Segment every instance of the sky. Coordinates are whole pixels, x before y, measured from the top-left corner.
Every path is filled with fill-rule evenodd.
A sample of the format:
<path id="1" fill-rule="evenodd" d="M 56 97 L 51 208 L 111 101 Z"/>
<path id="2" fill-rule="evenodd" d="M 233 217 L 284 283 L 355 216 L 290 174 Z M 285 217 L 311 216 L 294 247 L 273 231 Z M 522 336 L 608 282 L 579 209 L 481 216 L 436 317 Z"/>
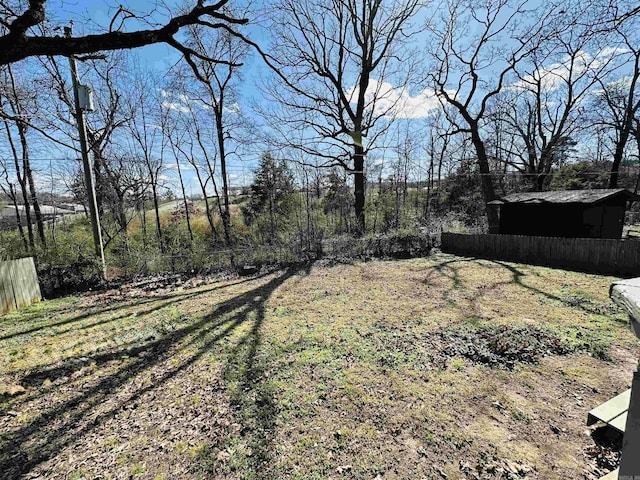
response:
<path id="1" fill-rule="evenodd" d="M 47 12 L 51 27 L 60 27 L 72 24 L 74 36 L 105 31 L 118 11 L 119 3 L 90 0 L 48 0 L 47 5 Z M 60 176 L 55 170 L 62 170 L 79 156 L 76 152 L 51 143 L 36 142 L 32 154 L 32 163 L 38 172 L 37 181 L 39 188 L 49 190 L 54 182 L 60 188 L 64 188 L 68 182 L 61 178 L 51 178 Z M 181 55 L 178 51 L 166 44 L 160 43 L 138 48 L 130 52 L 137 62 L 152 70 L 165 74 L 171 66 L 180 61 Z M 162 23 L 168 18 L 168 9 L 156 6 L 161 3 L 177 11 L 181 2 L 167 1 L 161 2 L 141 0 L 126 1 L 126 8 L 137 14 L 153 13 L 153 22 Z M 253 158 L 248 161 L 232 161 L 228 167 L 230 186 L 250 185 L 253 177 L 252 173 L 257 159 Z M 175 166 L 175 161 L 170 154 L 165 154 L 168 167 L 161 177 L 176 194 L 180 190 Z M 195 177 L 193 167 L 182 161 L 181 165 L 185 179 L 187 194 L 200 194 L 200 188 Z M 254 74 L 250 72 L 244 74 L 248 80 L 243 83 L 241 97 L 246 100 L 250 100 L 255 90 L 252 84 Z M 133 30 L 143 28 L 152 28 L 146 23 L 128 19 L 124 30 Z M 253 59 L 249 59 L 249 64 L 254 63 Z M 79 68 L 81 73 L 83 68 L 81 64 Z"/>
<path id="2" fill-rule="evenodd" d="M 47 5 L 47 12 L 51 27 L 60 27 L 72 24 L 74 36 L 105 31 L 118 11 L 119 3 L 90 0 L 48 0 Z M 394 113 L 406 118 L 424 118 L 437 105 L 437 99 L 427 91 L 419 92 L 412 96 L 406 91 L 398 91 L 390 82 L 382 81 L 381 91 L 386 92 L 386 99 L 378 103 L 377 109 L 386 110 L 390 105 L 395 104 Z M 53 181 L 63 188 L 67 182 L 62 179 L 52 180 L 56 175 L 56 165 L 73 163 L 78 154 L 58 145 L 36 144 L 36 152 L 32 152 L 33 164 L 39 173 L 38 183 L 40 188 L 50 189 Z M 252 114 L 249 105 L 260 100 L 261 94 L 256 86 L 269 73 L 257 55 L 250 55 L 245 62 L 239 98 L 244 112 Z M 165 44 L 155 44 L 136 49 L 133 54 L 139 62 L 151 69 L 164 73 L 173 65 L 180 61 L 181 55 L 173 48 Z M 256 166 L 260 151 L 244 152 L 243 160 L 231 158 L 228 166 L 230 186 L 248 185 L 253 179 L 252 173 Z M 126 1 L 126 8 L 137 14 L 153 12 L 153 22 L 161 23 L 168 18 L 168 9 L 157 7 L 158 2 L 168 6 L 176 12 L 181 2 L 170 1 L 162 2 L 142 0 Z M 199 193 L 200 189 L 192 167 L 182 160 L 181 165 L 188 192 Z M 178 194 L 177 174 L 174 161 L 170 158 L 165 162 L 169 165 L 162 177 L 170 186 Z M 263 30 L 249 26 L 243 31 L 254 41 L 263 44 Z M 140 28 L 150 28 L 144 22 L 128 19 L 124 30 L 134 30 Z M 181 99 L 167 98 L 166 107 L 181 111 L 185 104 Z M 373 80 L 372 89 L 377 86 L 378 80 Z M 260 123 L 259 119 L 254 117 L 253 120 Z"/>
<path id="3" fill-rule="evenodd" d="M 104 31 L 109 25 L 118 9 L 119 2 L 86 0 L 49 0 L 47 4 L 52 26 L 65 26 L 73 19 L 74 35 Z M 439 109 L 439 103 L 431 90 L 418 87 L 400 90 L 387 79 L 373 78 L 370 88 L 384 93 L 384 99 L 377 104 L 378 111 L 384 111 L 393 105 L 392 114 L 408 121 L 420 122 Z M 261 94 L 256 86 L 266 77 L 266 69 L 255 55 L 246 60 L 238 102 L 243 111 L 252 114 L 250 106 L 252 102 L 261 101 Z M 169 67 L 180 60 L 180 54 L 174 49 L 162 43 L 135 49 L 136 61 L 158 72 L 166 72 Z M 60 161 L 74 161 L 78 154 L 67 149 L 43 143 L 34 156 L 43 187 L 51 184 L 51 158 Z M 251 182 L 252 174 L 260 154 L 259 148 L 252 151 L 244 152 L 242 158 L 231 159 L 229 167 L 231 186 L 245 185 Z M 142 0 L 125 1 L 128 9 L 137 14 L 154 11 L 154 21 L 161 23 L 168 18 L 168 10 L 158 4 L 170 4 L 173 10 L 182 2 L 162 2 Z M 543 76 L 550 91 L 557 87 L 566 73 L 566 65 L 560 60 L 544 66 L 540 71 L 532 73 L 532 77 Z M 191 167 L 181 161 L 187 181 L 187 193 L 198 193 L 199 189 Z M 248 36 L 263 45 L 266 39 L 263 31 L 258 28 L 249 26 L 246 30 Z M 177 194 L 175 168 L 169 167 L 164 175 Z M 173 97 L 166 102 L 167 108 L 181 109 L 185 103 Z M 147 26 L 135 20 L 128 20 L 127 29 L 135 29 Z M 392 151 L 382 151 L 381 155 L 389 159 L 396 154 Z M 523 85 L 514 84 L 510 87 L 515 89 Z M 525 77 L 521 84 L 531 79 Z M 603 55 L 612 52 L 599 52 Z M 170 165 L 170 159 L 165 162 Z M 467 31 L 467 35 L 474 33 Z"/>

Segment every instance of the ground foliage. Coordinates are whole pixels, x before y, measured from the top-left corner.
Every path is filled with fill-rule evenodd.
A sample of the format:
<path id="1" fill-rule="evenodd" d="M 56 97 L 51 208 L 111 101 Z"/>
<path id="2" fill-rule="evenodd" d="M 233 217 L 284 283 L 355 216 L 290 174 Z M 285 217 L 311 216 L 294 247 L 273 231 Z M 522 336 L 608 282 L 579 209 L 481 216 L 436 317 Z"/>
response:
<path id="1" fill-rule="evenodd" d="M 441 354 L 445 359 L 460 357 L 467 359 L 476 364 L 483 364 L 495 368 L 514 369 L 518 363 L 535 363 L 544 356 L 553 354 L 565 355 L 573 351 L 568 343 L 552 333 L 530 325 L 512 327 L 504 325 L 498 326 L 486 326 L 479 328 L 467 328 L 456 327 L 447 329 L 438 333 L 437 338 L 441 345 Z"/>

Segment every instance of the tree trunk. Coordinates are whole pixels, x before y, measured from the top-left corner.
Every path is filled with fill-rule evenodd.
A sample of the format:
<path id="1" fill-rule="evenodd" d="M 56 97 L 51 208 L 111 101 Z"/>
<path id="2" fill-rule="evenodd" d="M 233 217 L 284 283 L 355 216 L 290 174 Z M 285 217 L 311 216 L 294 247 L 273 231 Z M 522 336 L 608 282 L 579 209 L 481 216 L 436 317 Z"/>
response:
<path id="1" fill-rule="evenodd" d="M 152 186 L 151 184 L 152 189 L 154 209 L 155 214 L 156 230 L 157 235 L 161 252 L 161 253 L 165 254 L 164 240 L 163 242 L 162 230 L 160 222 L 159 209 L 157 194 L 157 183 L 154 176 L 152 179 Z"/>
<path id="2" fill-rule="evenodd" d="M 400 224 L 400 211 L 401 207 L 400 202 L 400 181 L 399 177 L 400 173 L 400 167 L 399 165 L 394 183 L 395 197 L 395 203 L 394 228 L 397 230 Z"/>
<path id="3" fill-rule="evenodd" d="M 220 157 L 221 172 L 223 184 L 223 190 L 222 194 L 224 207 L 221 214 L 226 245 L 230 248 L 232 244 L 231 235 L 230 211 L 228 189 L 228 182 L 226 170 L 226 155 L 224 139 L 224 133 L 222 121 L 222 97 L 215 110 L 215 116 L 217 136 L 218 145 Z"/>
<path id="4" fill-rule="evenodd" d="M 106 190 L 108 182 L 107 164 L 103 161 L 98 139 L 97 139 L 95 134 L 89 129 L 87 129 L 87 137 L 89 144 L 89 149 L 93 154 L 93 164 L 94 186 L 98 215 L 101 216 L 104 214 L 105 203 L 107 195 Z M 90 201 L 89 196 L 87 193 L 87 201 Z"/>
<path id="5" fill-rule="evenodd" d="M 186 193 L 180 166 L 179 160 L 176 160 L 177 169 L 181 188 L 183 201 L 184 203 L 185 213 L 188 231 L 189 233 L 190 241 L 192 244 L 194 239 L 190 221 L 190 216 L 189 207 L 187 201 Z"/>
<path id="6" fill-rule="evenodd" d="M 619 176 L 619 169 L 623 159 L 624 154 L 624 150 L 628 139 L 628 132 L 623 129 L 620 133 L 620 137 L 616 145 L 616 146 L 613 158 L 613 162 L 611 167 L 608 185 L 608 188 L 612 189 L 617 188 Z"/>
<path id="7" fill-rule="evenodd" d="M 33 223 L 31 217 L 31 209 L 27 187 L 26 179 L 20 173 L 19 166 L 17 158 L 15 161 L 16 169 L 16 174 L 20 187 L 23 199 L 23 205 L 24 209 L 28 235 L 29 243 L 32 252 L 35 252 L 35 238 L 33 230 Z"/>
<path id="8" fill-rule="evenodd" d="M 305 188 L 306 210 L 307 232 L 307 247 L 310 251 L 311 247 L 312 228 L 311 209 L 310 188 L 309 184 L 308 173 L 305 169 Z"/>
<path id="9" fill-rule="evenodd" d="M 21 172 L 18 152 L 11 133 L 8 122 L 5 119 L 4 124 L 7 134 L 7 138 L 12 152 L 16 173 L 16 177 L 20 186 L 25 213 L 25 217 L 27 226 L 29 245 L 31 249 L 31 252 L 35 254 L 35 240 L 33 232 L 33 227 L 31 219 L 29 196 L 27 190 L 27 186 L 25 177 Z"/>
<path id="10" fill-rule="evenodd" d="M 201 190 L 204 198 L 206 215 L 212 232 L 213 237 L 216 241 L 219 237 L 215 225 L 206 191 L 206 187 L 200 181 Z"/>
<path id="11" fill-rule="evenodd" d="M 37 197 L 36 189 L 32 171 L 30 164 L 29 157 L 28 147 L 24 130 L 24 129 L 20 127 L 18 128 L 23 154 L 23 161 L 24 175 L 25 175 L 29 185 L 31 204 L 33 205 L 39 237 L 43 247 L 46 248 L 46 240 L 42 215 Z"/>
<path id="12" fill-rule="evenodd" d="M 472 128 L 472 142 L 475 148 L 477 156 L 477 163 L 480 171 L 481 179 L 481 185 L 486 209 L 489 228 L 489 233 L 498 233 L 499 219 L 497 209 L 493 206 L 487 204 L 496 199 L 496 197 L 490 172 L 488 157 L 484 143 L 481 139 L 477 128 Z"/>
<path id="13" fill-rule="evenodd" d="M 141 216 L 141 226 L 142 232 L 143 248 L 146 252 L 147 243 L 147 239 L 146 218 L 146 212 L 144 199 L 142 199 L 139 212 Z"/>
<path id="14" fill-rule="evenodd" d="M 364 148 L 360 145 L 355 145 L 354 150 L 354 201 L 356 220 L 356 234 L 361 237 L 365 232 L 366 223 L 365 222 L 365 213 L 364 209 L 365 205 L 365 187 L 364 164 Z"/>
<path id="15" fill-rule="evenodd" d="M 635 121 L 635 130 L 634 135 L 636 140 L 636 144 L 639 158 L 640 158 L 640 119 Z M 639 170 L 634 193 L 635 194 L 639 193 L 638 192 L 639 185 L 640 179 L 640 172 Z"/>
<path id="16" fill-rule="evenodd" d="M 277 228 L 276 226 L 275 213 L 275 205 L 274 192 L 269 192 L 269 210 L 270 220 L 271 236 L 271 240 L 272 244 L 275 241 Z"/>
<path id="17" fill-rule="evenodd" d="M 11 198 L 15 211 L 17 225 L 21 239 L 26 253 L 29 251 L 29 246 L 26 238 L 24 232 L 17 202 L 17 198 L 15 189 L 13 184 L 9 183 L 10 198 Z"/>
<path id="18" fill-rule="evenodd" d="M 434 161 L 435 152 L 433 146 L 433 139 L 428 170 L 427 183 L 426 198 L 424 210 L 424 221 L 429 222 L 430 212 L 431 192 L 433 187 Z"/>

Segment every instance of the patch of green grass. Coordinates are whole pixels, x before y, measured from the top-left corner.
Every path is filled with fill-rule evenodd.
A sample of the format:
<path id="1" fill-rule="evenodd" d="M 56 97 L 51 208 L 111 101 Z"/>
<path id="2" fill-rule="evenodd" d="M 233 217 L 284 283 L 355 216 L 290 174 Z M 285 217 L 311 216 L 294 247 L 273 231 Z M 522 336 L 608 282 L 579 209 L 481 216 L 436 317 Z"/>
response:
<path id="1" fill-rule="evenodd" d="M 452 359 L 449 365 L 452 369 L 460 371 L 463 370 L 465 366 L 465 363 L 463 359 L 457 358 L 456 359 Z"/>
<path id="2" fill-rule="evenodd" d="M 425 428 L 424 431 L 422 441 L 423 439 L 424 444 L 428 446 L 434 444 L 436 441 L 436 436 L 432 430 L 428 428 Z"/>
<path id="3" fill-rule="evenodd" d="M 84 477 L 82 470 L 76 470 L 70 475 L 69 479 L 72 480 L 82 480 Z"/>
<path id="4" fill-rule="evenodd" d="M 611 345 L 619 338 L 620 326 L 610 320 L 606 320 L 596 327 L 588 324 L 584 325 L 546 325 L 549 329 L 557 334 L 566 342 L 572 351 L 581 351 L 586 352 L 596 358 L 607 361 L 611 361 L 610 351 Z"/>
<path id="5" fill-rule="evenodd" d="M 131 467 L 130 471 L 130 475 L 134 476 L 143 474 L 145 472 L 145 468 L 144 465 L 139 464 Z"/>

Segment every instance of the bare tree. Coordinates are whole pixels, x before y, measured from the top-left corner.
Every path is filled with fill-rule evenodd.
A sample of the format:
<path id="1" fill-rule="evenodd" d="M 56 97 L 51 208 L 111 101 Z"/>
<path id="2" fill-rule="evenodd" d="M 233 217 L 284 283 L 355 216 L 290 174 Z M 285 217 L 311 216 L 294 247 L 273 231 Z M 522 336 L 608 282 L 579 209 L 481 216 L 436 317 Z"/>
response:
<path id="1" fill-rule="evenodd" d="M 115 53 L 102 60 L 91 60 L 83 63 L 82 74 L 83 81 L 89 83 L 94 93 L 95 111 L 86 117 L 88 146 L 93 158 L 93 169 L 95 180 L 98 209 L 101 215 L 111 206 L 111 201 L 117 198 L 111 188 L 109 159 L 119 156 L 114 154 L 113 147 L 118 131 L 130 121 L 132 113 L 123 96 L 127 96 L 129 73 L 126 67 L 127 57 L 121 53 Z M 56 98 L 49 102 L 48 111 L 40 120 L 40 133 L 51 132 L 56 138 L 58 143 L 62 142 L 64 146 L 73 150 L 79 155 L 77 131 L 73 117 L 69 115 L 75 108 L 69 76 L 65 69 L 52 57 L 40 62 L 49 77 L 45 86 L 56 93 Z M 105 231 L 108 236 L 114 236 Z M 113 209 L 118 210 L 118 205 Z M 106 226 L 102 225 L 103 231 Z"/>
<path id="2" fill-rule="evenodd" d="M 638 136 L 639 132 L 634 132 L 634 121 L 637 121 L 640 110 L 640 23 L 637 15 L 627 17 L 623 22 L 612 22 L 614 33 L 613 37 L 619 39 L 624 55 L 629 57 L 628 63 L 631 67 L 627 74 L 614 80 L 605 76 L 598 76 L 597 80 L 601 88 L 596 94 L 595 110 L 600 116 L 599 123 L 606 125 L 613 131 L 613 141 L 614 145 L 613 158 L 608 184 L 609 188 L 616 188 L 618 184 L 619 172 L 628 142 L 631 136 Z"/>
<path id="3" fill-rule="evenodd" d="M 111 215 L 115 221 L 116 228 L 112 231 L 104 227 L 104 248 L 115 238 L 119 237 L 125 250 L 128 250 L 128 243 L 127 230 L 128 226 L 135 216 L 135 211 L 130 208 L 139 204 L 139 198 L 145 194 L 151 182 L 148 177 L 146 163 L 140 158 L 132 157 L 128 154 L 114 154 L 109 156 L 109 161 L 104 163 L 102 172 L 103 178 L 109 185 L 109 192 L 108 203 Z"/>
<path id="4" fill-rule="evenodd" d="M 133 76 L 132 81 L 129 87 L 127 101 L 132 114 L 127 124 L 133 142 L 129 147 L 133 158 L 140 158 L 145 166 L 151 190 L 154 209 L 156 232 L 161 252 L 165 254 L 165 245 L 160 218 L 158 189 L 161 175 L 164 170 L 163 152 L 164 144 L 161 123 L 161 110 L 160 89 L 151 72 L 138 69 Z"/>
<path id="5" fill-rule="evenodd" d="M 0 81 L 0 107 L 8 140 L 13 154 L 16 171 L 21 188 L 26 211 L 33 206 L 39 238 L 42 246 L 46 248 L 46 239 L 44 231 L 44 224 L 39 203 L 33 171 L 31 164 L 28 134 L 30 124 L 29 117 L 35 109 L 35 100 L 32 94 L 27 93 L 26 89 L 18 85 L 13 69 L 9 64 L 3 70 L 3 77 Z M 30 214 L 26 214 L 28 227 L 31 230 L 31 221 Z M 15 131 L 17 135 L 19 143 L 19 149 L 13 137 Z M 18 163 L 21 163 L 22 171 L 21 175 Z M 30 109 L 26 104 L 30 103 Z M 27 184 L 29 192 L 27 194 Z"/>
<path id="6" fill-rule="evenodd" d="M 218 202 L 218 206 L 223 225 L 223 231 L 226 243 L 229 248 L 232 244 L 231 223 L 229 197 L 229 190 L 227 170 L 229 148 L 229 144 L 235 132 L 241 124 L 238 120 L 240 114 L 237 102 L 237 82 L 239 78 L 239 67 L 247 53 L 248 45 L 239 38 L 226 31 L 220 30 L 216 31 L 206 30 L 194 26 L 189 29 L 189 44 L 194 51 L 227 60 L 224 64 L 199 60 L 194 62 L 190 62 L 191 72 L 199 82 L 202 90 L 191 88 L 183 93 L 193 96 L 200 103 L 199 107 L 212 112 L 215 128 L 215 139 L 220 167 L 220 174 L 222 181 L 222 202 Z"/>
<path id="7" fill-rule="evenodd" d="M 603 33 L 594 33 L 586 27 L 582 29 L 574 24 L 571 28 L 559 31 L 548 41 L 542 45 L 515 68 L 518 80 L 509 87 L 513 95 L 510 99 L 502 98 L 505 115 L 502 119 L 516 134 L 520 148 L 521 171 L 526 174 L 534 190 L 541 191 L 553 167 L 561 166 L 569 149 L 574 145 L 580 132 L 589 126 L 587 115 L 587 99 L 593 92 L 595 86 L 619 66 L 618 57 L 621 51 L 612 41 L 611 36 Z"/>
<path id="8" fill-rule="evenodd" d="M 466 135 L 470 138 L 476 153 L 476 160 L 479 170 L 484 201 L 488 203 L 496 198 L 495 189 L 491 176 L 490 161 L 483 129 L 490 100 L 501 92 L 519 62 L 533 51 L 538 43 L 536 37 L 542 30 L 542 22 L 538 20 L 539 14 L 525 1 L 502 0 L 485 2 L 473 0 L 448 0 L 441 10 L 439 18 L 429 28 L 435 43 L 429 48 L 432 59 L 432 69 L 426 77 L 426 84 L 434 87 L 442 102 L 452 107 L 458 115 L 449 114 L 449 119 L 456 128 L 454 132 Z M 497 211 L 487 206 L 487 214 L 490 232 L 496 232 L 498 224 Z"/>
<path id="9" fill-rule="evenodd" d="M 185 131 L 181 129 L 176 129 L 176 124 L 172 121 L 171 110 L 161 105 L 161 123 L 163 135 L 163 142 L 168 142 L 175 159 L 175 164 L 182 195 L 185 216 L 191 246 L 193 244 L 194 238 L 191 223 L 191 215 L 189 202 L 187 198 L 181 163 L 181 153 L 177 146 L 182 144 L 185 138 Z M 172 168 L 168 164 L 167 168 Z"/>
<path id="10" fill-rule="evenodd" d="M 25 252 L 29 252 L 29 245 L 25 236 L 18 202 L 18 195 L 14 183 L 11 181 L 9 173 L 8 162 L 0 157 L 0 177 L 3 181 L 0 181 L 0 189 L 10 201 L 15 211 L 16 223 L 24 248 Z"/>
<path id="11" fill-rule="evenodd" d="M 432 196 L 434 192 L 441 193 L 443 173 L 443 167 L 452 137 L 451 131 L 452 127 L 446 119 L 443 111 L 439 111 L 428 120 L 429 133 L 425 151 L 429 160 L 429 165 L 427 171 L 427 177 L 426 196 L 423 211 L 423 217 L 428 223 L 430 219 Z"/>
<path id="12" fill-rule="evenodd" d="M 215 224 L 209 195 L 211 187 L 217 193 L 217 187 L 215 178 L 217 151 L 215 147 L 215 140 L 210 138 L 211 134 L 215 132 L 215 128 L 210 128 L 211 115 L 198 105 L 190 102 L 184 103 L 179 100 L 189 100 L 185 94 L 165 92 L 166 100 L 162 105 L 169 120 L 165 122 L 164 134 L 168 139 L 177 161 L 185 160 L 193 167 L 205 204 L 205 212 L 214 239 L 218 241 L 219 237 Z M 184 85 L 174 84 L 172 89 L 186 92 Z"/>
<path id="13" fill-rule="evenodd" d="M 411 71 L 411 61 L 404 44 L 413 29 L 408 23 L 420 6 L 419 0 L 374 0 L 363 2 L 352 0 L 279 0 L 274 9 L 273 23 L 270 27 L 274 40 L 267 63 L 278 72 L 279 83 L 267 91 L 278 103 L 278 107 L 268 112 L 269 124 L 275 133 L 275 143 L 282 147 L 294 147 L 307 156 L 323 160 L 323 167 L 339 166 L 354 176 L 354 204 L 359 234 L 365 230 L 365 158 L 372 145 L 374 145 L 395 105 L 391 99 L 394 90 L 388 82 L 395 81 L 401 91 L 406 85 L 406 80 Z"/>

